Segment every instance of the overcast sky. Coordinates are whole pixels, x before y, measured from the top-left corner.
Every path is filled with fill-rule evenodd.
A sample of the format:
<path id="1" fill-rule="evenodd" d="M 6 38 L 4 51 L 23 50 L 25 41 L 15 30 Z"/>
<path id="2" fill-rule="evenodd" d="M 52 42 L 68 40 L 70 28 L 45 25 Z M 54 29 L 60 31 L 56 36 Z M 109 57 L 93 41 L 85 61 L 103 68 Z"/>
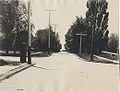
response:
<path id="1" fill-rule="evenodd" d="M 57 24 L 59 25 L 56 30 L 58 32 L 59 32 L 61 42 L 64 44 L 65 40 L 64 42 L 64 37 L 70 26 L 75 20 L 75 16 L 82 16 L 84 19 L 85 15 L 85 14 L 87 10 L 86 6 L 87 0 L 31 0 L 32 12 L 33 16 L 32 14 L 32 20 L 35 26 L 35 31 L 33 32 L 35 32 L 39 29 L 43 29 L 47 27 L 48 27 L 48 12 L 44 11 L 46 9 L 52 9 L 56 10 L 51 13 L 51 24 Z M 109 17 L 109 25 L 108 30 L 109 28 L 110 33 L 118 33 L 118 0 L 107 0 L 108 2 L 108 10 L 110 14 Z"/>

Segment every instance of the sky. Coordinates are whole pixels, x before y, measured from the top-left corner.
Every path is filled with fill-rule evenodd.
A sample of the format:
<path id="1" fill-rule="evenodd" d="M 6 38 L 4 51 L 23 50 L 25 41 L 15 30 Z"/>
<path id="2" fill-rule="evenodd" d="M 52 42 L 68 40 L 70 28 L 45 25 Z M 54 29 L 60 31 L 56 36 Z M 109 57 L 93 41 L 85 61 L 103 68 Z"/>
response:
<path id="1" fill-rule="evenodd" d="M 57 32 L 59 33 L 61 42 L 64 46 L 65 40 L 65 35 L 72 24 L 76 19 L 75 16 L 79 16 L 80 18 L 82 15 L 83 19 L 85 16 L 86 10 L 87 12 L 87 8 L 86 6 L 87 0 L 31 0 L 32 19 L 31 17 L 31 19 L 32 21 L 35 26 L 34 34 L 38 29 L 44 29 L 48 27 L 49 19 L 49 15 L 47 11 L 44 10 L 46 9 L 57 10 L 52 12 L 51 13 L 51 24 L 56 24 L 60 26 L 57 26 L 56 31 Z M 118 33 L 118 20 L 119 22 L 118 18 L 119 14 L 118 16 L 118 0 L 107 0 L 108 2 L 109 19 L 108 26 L 109 24 L 108 29 L 110 33 Z M 27 2 L 26 0 L 25 2 Z"/>

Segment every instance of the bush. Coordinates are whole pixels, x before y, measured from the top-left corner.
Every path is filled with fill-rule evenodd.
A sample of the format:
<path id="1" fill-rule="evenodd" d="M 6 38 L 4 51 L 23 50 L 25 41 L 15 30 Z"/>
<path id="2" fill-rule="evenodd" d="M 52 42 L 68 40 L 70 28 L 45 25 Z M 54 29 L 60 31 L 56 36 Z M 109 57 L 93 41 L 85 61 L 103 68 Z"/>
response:
<path id="1" fill-rule="evenodd" d="M 42 30 L 38 30 L 37 33 L 36 32 L 34 39 L 33 37 L 32 47 L 36 49 L 34 50 L 41 51 L 48 51 L 48 34 L 49 30 L 48 29 L 44 29 Z M 62 46 L 59 39 L 59 35 L 57 33 L 55 36 L 55 31 L 54 33 L 51 27 L 50 36 L 50 50 L 55 52 L 59 52 Z"/>
<path id="2" fill-rule="evenodd" d="M 118 50 L 119 46 L 119 36 L 116 34 L 112 33 L 109 38 L 108 44 L 107 45 L 106 50 L 112 52 L 116 52 L 114 53 L 118 52 L 119 48 Z"/>

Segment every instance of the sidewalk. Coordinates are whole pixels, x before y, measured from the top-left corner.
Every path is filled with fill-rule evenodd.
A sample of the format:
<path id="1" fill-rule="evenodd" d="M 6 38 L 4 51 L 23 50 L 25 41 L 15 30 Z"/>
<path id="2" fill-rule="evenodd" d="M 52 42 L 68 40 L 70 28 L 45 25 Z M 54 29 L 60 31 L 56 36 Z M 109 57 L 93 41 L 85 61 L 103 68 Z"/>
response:
<path id="1" fill-rule="evenodd" d="M 5 58 L 4 56 L 0 56 L 0 60 L 1 59 L 5 60 L 1 62 L 7 62 L 7 63 L 2 65 L 1 63 L 0 68 L 0 81 L 1 81 L 8 78 L 17 73 L 26 69 L 27 68 L 28 68 L 33 65 L 35 64 L 29 64 L 29 65 L 26 63 L 21 63 L 19 62 L 19 58 L 17 57 L 7 57 Z M 15 60 L 15 61 L 14 62 L 14 60 Z"/>
<path id="2" fill-rule="evenodd" d="M 86 60 L 87 61 L 96 63 L 100 63 L 113 64 L 119 64 L 119 61 L 117 60 L 113 60 L 103 57 L 97 55 L 93 55 L 93 61 L 90 61 L 90 54 L 84 53 L 80 54 L 78 54 L 78 56 Z"/>
<path id="3" fill-rule="evenodd" d="M 94 54 L 94 59 L 97 61 L 102 62 L 103 60 L 103 63 L 108 63 L 115 64 L 119 64 L 119 61 L 118 60 L 114 60 L 103 57 L 95 55 Z"/>

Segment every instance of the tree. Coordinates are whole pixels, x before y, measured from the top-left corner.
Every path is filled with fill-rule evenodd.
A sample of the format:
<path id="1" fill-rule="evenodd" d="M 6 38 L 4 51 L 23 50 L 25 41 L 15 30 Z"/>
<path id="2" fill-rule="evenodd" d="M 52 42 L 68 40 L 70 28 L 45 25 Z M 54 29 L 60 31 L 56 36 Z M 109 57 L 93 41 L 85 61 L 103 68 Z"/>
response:
<path id="1" fill-rule="evenodd" d="M 48 32 L 46 29 L 42 29 L 44 30 L 38 30 L 35 35 L 34 39 L 32 43 L 32 47 L 36 49 L 34 50 L 39 50 L 37 51 L 42 50 L 44 50 L 42 51 L 47 50 L 48 46 L 47 45 L 48 41 L 47 43 L 48 35 L 47 36 Z"/>
<path id="2" fill-rule="evenodd" d="M 93 48 L 94 48 L 93 52 L 96 54 L 100 54 L 103 49 L 104 51 L 104 48 L 106 45 L 107 44 L 109 31 L 107 30 L 108 26 L 108 20 L 109 12 L 107 12 L 108 4 L 109 3 L 105 0 L 88 0 L 87 5 L 88 11 L 86 13 L 86 20 L 89 26 L 91 26 L 93 33 L 94 36 L 93 41 L 93 45 L 94 43 Z"/>
<path id="3" fill-rule="evenodd" d="M 119 44 L 119 36 L 116 34 L 112 33 L 109 38 L 109 39 L 106 49 L 108 51 L 116 53 L 118 52 Z"/>
<path id="4" fill-rule="evenodd" d="M 35 35 L 34 39 L 32 43 L 32 45 L 36 50 L 41 51 L 48 51 L 48 35 L 49 29 L 44 29 L 42 30 L 38 30 Z M 50 34 L 50 50 L 55 52 L 59 52 L 62 46 L 59 39 L 59 35 L 57 35 L 59 34 L 55 35 L 55 31 L 54 33 L 51 27 Z"/>
<path id="5" fill-rule="evenodd" d="M 24 39 L 24 37 L 22 36 L 17 36 L 22 33 L 20 32 L 22 31 L 27 31 L 28 29 L 28 23 L 27 12 L 26 5 L 18 0 L 2 0 L 4 1 L 0 1 L 0 15 L 2 16 L 1 21 L 2 19 L 2 31 L 1 31 L 3 35 L 4 40 L 5 39 L 4 43 L 5 43 L 7 47 L 5 48 L 7 51 L 13 47 L 14 45 L 14 49 L 19 48 L 15 46 L 17 45 L 18 44 L 20 43 L 16 43 L 18 38 L 19 37 L 23 37 L 18 39 Z M 26 32 L 22 32 L 23 34 L 25 33 L 26 35 Z M 12 39 L 11 40 L 11 41 L 8 40 Z"/>
<path id="6" fill-rule="evenodd" d="M 91 28 L 87 25 L 86 19 L 84 19 L 81 17 L 82 18 L 76 17 L 76 20 L 70 28 L 65 36 L 66 40 L 65 49 L 70 52 L 78 53 L 79 51 L 79 45 L 80 43 L 79 36 L 76 35 L 76 33 L 82 33 L 87 34 L 87 37 L 83 37 L 82 44 L 82 52 L 87 51 L 85 52 L 89 52 L 90 48 L 90 41 L 91 37 L 90 39 Z"/>
<path id="7" fill-rule="evenodd" d="M 53 32 L 52 28 L 51 30 L 51 34 L 50 39 L 51 45 L 50 50 L 54 52 L 59 52 L 61 50 L 62 46 L 60 42 L 59 36 L 58 32 L 56 35 L 55 32 Z"/>
<path id="8" fill-rule="evenodd" d="M 3 27 L 2 32 L 4 35 L 9 35 L 9 34 L 13 32 L 11 31 L 21 31 L 19 30 L 23 29 L 27 30 L 27 23 L 28 25 L 27 20 L 27 10 L 25 4 L 24 4 L 20 2 L 18 1 L 20 0 L 7 1 L 3 0 L 5 1 L 0 1 L 0 9 L 1 13 L 0 14 L 2 17 L 2 29 Z"/>

